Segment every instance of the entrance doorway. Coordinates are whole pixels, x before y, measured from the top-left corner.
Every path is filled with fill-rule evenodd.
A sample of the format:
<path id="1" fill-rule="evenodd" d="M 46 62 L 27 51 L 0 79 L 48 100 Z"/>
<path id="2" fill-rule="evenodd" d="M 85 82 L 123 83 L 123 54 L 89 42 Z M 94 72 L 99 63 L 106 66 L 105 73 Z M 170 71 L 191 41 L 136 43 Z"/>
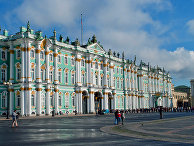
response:
<path id="1" fill-rule="evenodd" d="M 102 97 L 102 94 L 100 92 L 96 92 L 94 93 L 95 103 L 95 111 L 97 112 L 102 110 L 102 99 L 101 101 Z"/>
<path id="2" fill-rule="evenodd" d="M 83 91 L 82 94 L 82 108 L 83 114 L 87 114 L 87 103 L 88 105 L 87 100 L 88 96 L 87 91 Z"/>
<path id="3" fill-rule="evenodd" d="M 112 109 L 112 100 L 113 98 L 111 93 L 108 93 L 108 108 L 110 113 Z"/>

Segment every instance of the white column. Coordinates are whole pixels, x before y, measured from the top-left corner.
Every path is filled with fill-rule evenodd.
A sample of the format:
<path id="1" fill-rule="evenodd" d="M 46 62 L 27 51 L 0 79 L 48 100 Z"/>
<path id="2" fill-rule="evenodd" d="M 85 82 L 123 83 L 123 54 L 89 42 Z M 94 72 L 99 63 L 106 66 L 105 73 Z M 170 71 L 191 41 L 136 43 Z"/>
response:
<path id="1" fill-rule="evenodd" d="M 40 53 L 41 49 L 40 44 L 41 46 L 41 41 L 38 41 L 36 51 L 36 82 L 41 82 L 41 78 L 40 69 L 41 68 L 40 65 Z"/>
<path id="2" fill-rule="evenodd" d="M 9 68 L 10 72 L 10 75 L 9 82 L 12 83 L 14 82 L 14 52 L 13 45 L 11 42 L 10 46 L 9 50 L 10 48 L 9 52 L 10 50 L 10 70 Z"/>
<path id="3" fill-rule="evenodd" d="M 110 77 L 110 86 L 112 90 L 113 87 L 113 70 L 114 68 L 113 63 L 110 63 L 109 69 L 110 75 L 109 79 Z"/>
<path id="4" fill-rule="evenodd" d="M 134 75 L 136 79 L 135 81 L 135 85 L 136 97 L 135 95 L 136 101 L 135 99 L 136 103 L 136 108 L 139 108 L 138 99 L 138 86 L 137 73 L 137 69 L 135 69 Z"/>
<path id="5" fill-rule="evenodd" d="M 30 116 L 31 114 L 31 89 L 29 85 L 27 88 L 27 92 L 26 90 L 27 94 L 27 99 L 28 97 L 27 104 L 28 104 L 27 107 L 28 108 L 27 111 L 27 115 Z"/>
<path id="6" fill-rule="evenodd" d="M 79 91 L 79 110 L 80 108 L 79 113 L 82 114 L 83 113 L 82 102 L 82 91 Z"/>
<path id="7" fill-rule="evenodd" d="M 50 85 L 47 84 L 46 89 L 46 115 L 50 115 Z"/>
<path id="8" fill-rule="evenodd" d="M 14 102 L 13 100 L 14 98 L 13 99 L 14 96 L 14 91 L 13 87 L 9 87 L 8 91 L 9 89 L 9 96 L 8 94 L 9 100 L 9 114 L 11 115 L 13 111 L 14 106 L 13 108 L 14 103 L 13 105 Z"/>
<path id="9" fill-rule="evenodd" d="M 54 92 L 55 90 L 54 98 L 55 96 L 55 114 L 57 114 L 59 110 L 58 109 L 58 93 L 59 91 L 58 86 L 55 86 Z"/>
<path id="10" fill-rule="evenodd" d="M 37 91 L 36 94 L 36 115 L 39 116 L 41 115 L 41 93 L 42 87 L 41 89 L 41 84 L 37 84 L 36 91 Z"/>
<path id="11" fill-rule="evenodd" d="M 104 82 L 104 88 L 107 88 L 108 87 L 107 80 L 107 70 L 108 64 L 106 63 L 108 63 L 106 58 L 104 58 L 103 70 L 104 74 L 103 78 Z M 107 108 L 108 110 L 108 105 Z"/>
<path id="12" fill-rule="evenodd" d="M 78 54 L 76 56 L 76 84 L 79 86 L 83 85 L 81 83 L 81 56 L 82 55 Z"/>
<path id="13" fill-rule="evenodd" d="M 86 73 L 87 81 L 86 79 L 87 86 L 91 87 L 92 82 L 91 81 L 91 63 L 92 61 L 90 56 L 87 56 L 86 65 L 87 69 Z"/>
<path id="14" fill-rule="evenodd" d="M 55 73 L 54 78 L 54 83 L 57 84 L 58 84 L 58 57 L 57 59 L 58 54 L 56 46 L 54 46 L 54 69 Z"/>
<path id="15" fill-rule="evenodd" d="M 116 91 L 114 89 L 113 94 L 113 109 L 116 110 Z"/>
<path id="16" fill-rule="evenodd" d="M 107 110 L 108 108 L 108 93 L 105 89 L 103 95 L 103 110 Z"/>
<path id="17" fill-rule="evenodd" d="M 21 116 L 24 116 L 25 112 L 24 114 L 24 86 L 21 86 L 20 91 L 21 89 L 20 95 L 21 93 Z"/>
<path id="18" fill-rule="evenodd" d="M 26 77 L 25 74 L 25 62 L 26 64 L 25 57 L 25 53 L 26 49 L 24 43 L 21 45 L 21 81 L 24 82 Z"/>
<path id="19" fill-rule="evenodd" d="M 46 68 L 46 82 L 49 83 L 50 83 L 49 74 L 49 48 L 46 44 L 45 48 L 46 52 L 45 50 L 45 54 Z M 50 95 L 49 94 L 49 96 L 50 96 Z"/>
<path id="20" fill-rule="evenodd" d="M 32 81 L 32 78 L 30 72 L 31 74 L 31 68 L 30 57 L 31 43 L 30 41 L 27 41 L 27 80 L 28 82 Z"/>
<path id="21" fill-rule="evenodd" d="M 95 100 L 94 102 L 94 91 L 90 90 L 92 91 L 89 91 L 89 102 L 90 108 L 89 113 L 95 113 L 95 109 L 94 104 Z"/>
<path id="22" fill-rule="evenodd" d="M 79 111 L 79 93 L 80 92 L 76 91 L 75 101 L 75 105 L 77 113 L 81 113 Z"/>

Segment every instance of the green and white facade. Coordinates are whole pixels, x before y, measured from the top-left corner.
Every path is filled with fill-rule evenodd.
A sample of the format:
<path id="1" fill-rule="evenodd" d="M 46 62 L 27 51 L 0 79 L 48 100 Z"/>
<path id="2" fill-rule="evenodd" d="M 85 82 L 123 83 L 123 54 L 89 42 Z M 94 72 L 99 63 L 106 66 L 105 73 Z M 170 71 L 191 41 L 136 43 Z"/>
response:
<path id="1" fill-rule="evenodd" d="M 67 113 L 71 113 L 76 110 L 79 113 L 94 113 L 98 110 L 115 109 L 122 109 L 126 110 L 150 108 L 160 105 L 167 107 L 171 107 L 171 78 L 169 74 L 159 67 L 153 68 L 141 61 L 140 65 L 136 65 L 136 61 L 126 60 L 123 53 L 121 57 L 119 57 L 119 53 L 112 53 L 110 49 L 107 53 L 97 41 L 94 35 L 91 40 L 89 39 L 87 44 L 80 46 L 79 41 L 72 42 L 70 43 L 68 37 L 65 41 L 61 35 L 59 40 L 56 39 L 56 31 L 51 38 L 42 37 L 42 32 L 39 31 L 35 32 L 31 29 L 28 22 L 27 28 L 21 27 L 19 32 L 14 35 L 8 35 L 6 29 L 0 37 L 0 114 L 6 114 L 8 108 L 10 113 L 15 109 L 23 115 L 50 115 L 54 110 L 55 114 L 60 112 Z M 13 83 L 10 85 L 4 85 L 3 82 Z"/>

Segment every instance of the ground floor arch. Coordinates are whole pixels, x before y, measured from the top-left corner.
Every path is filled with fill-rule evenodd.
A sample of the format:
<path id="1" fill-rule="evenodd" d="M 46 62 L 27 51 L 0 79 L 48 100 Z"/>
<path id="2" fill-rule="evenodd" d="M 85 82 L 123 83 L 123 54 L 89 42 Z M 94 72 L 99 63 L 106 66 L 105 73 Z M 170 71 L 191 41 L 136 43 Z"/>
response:
<path id="1" fill-rule="evenodd" d="M 94 105 L 95 107 L 95 111 L 98 112 L 100 110 L 102 110 L 102 98 L 103 100 L 102 93 L 100 92 L 96 92 L 94 94 L 94 98 L 95 104 Z"/>
<path id="2" fill-rule="evenodd" d="M 89 97 L 87 91 L 84 90 L 82 93 L 82 112 L 83 114 L 87 114 L 88 112 L 88 105 L 87 107 L 88 103 L 88 99 Z"/>

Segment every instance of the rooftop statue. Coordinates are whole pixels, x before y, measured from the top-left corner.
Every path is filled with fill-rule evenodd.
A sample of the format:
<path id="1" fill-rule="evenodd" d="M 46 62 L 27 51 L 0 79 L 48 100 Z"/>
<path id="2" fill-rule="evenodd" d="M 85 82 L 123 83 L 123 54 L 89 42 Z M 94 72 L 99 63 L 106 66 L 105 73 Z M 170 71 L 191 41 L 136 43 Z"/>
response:
<path id="1" fill-rule="evenodd" d="M 96 36 L 94 34 L 91 41 L 92 43 L 96 43 L 97 41 Z"/>

